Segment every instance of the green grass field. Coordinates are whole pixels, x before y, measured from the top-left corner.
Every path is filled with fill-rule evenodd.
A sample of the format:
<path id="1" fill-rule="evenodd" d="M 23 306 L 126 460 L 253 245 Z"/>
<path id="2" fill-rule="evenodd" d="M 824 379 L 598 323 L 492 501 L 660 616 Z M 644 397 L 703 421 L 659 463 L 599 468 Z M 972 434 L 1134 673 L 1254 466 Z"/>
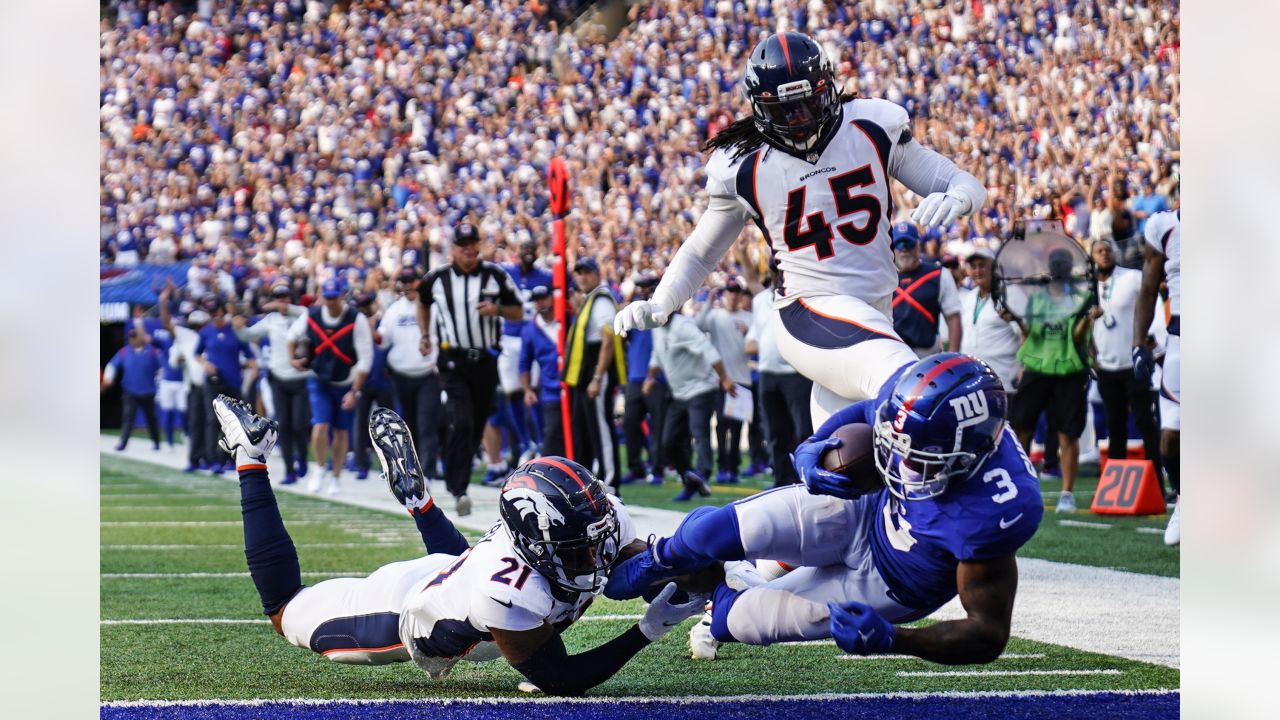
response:
<path id="1" fill-rule="evenodd" d="M 432 681 L 410 663 L 387 667 L 342 666 L 287 644 L 266 624 L 243 560 L 237 488 L 233 482 L 103 455 L 101 459 L 101 696 L 103 701 L 269 698 L 404 698 L 514 695 L 519 675 L 504 663 L 460 664 L 443 684 Z M 687 624 L 644 651 L 593 694 L 664 696 L 864 692 L 1178 688 L 1179 670 L 1015 638 L 997 663 L 974 668 L 948 668 L 909 658 L 851 659 L 830 643 L 755 647 L 726 646 L 715 663 L 691 661 L 685 648 Z M 407 559 L 423 552 L 416 529 L 403 515 L 363 509 L 294 494 L 279 495 L 280 508 L 299 551 L 305 583 L 339 575 L 364 574 L 389 561 Z M 1102 519 L 1082 509 L 1071 520 L 1092 525 L 1064 525 L 1051 512 L 1021 555 L 1177 577 L 1179 552 L 1159 541 L 1166 516 L 1134 519 Z M 601 598 L 565 636 L 571 652 L 591 648 L 624 630 L 633 621 L 602 616 L 640 616 L 640 602 L 617 603 Z M 628 503 L 689 509 L 668 500 L 678 488 L 670 483 L 662 486 L 630 485 L 623 489 Z M 718 488 L 709 501 L 723 504 L 765 486 L 761 482 Z M 1081 480 L 1077 495 L 1086 506 L 1090 480 Z"/>

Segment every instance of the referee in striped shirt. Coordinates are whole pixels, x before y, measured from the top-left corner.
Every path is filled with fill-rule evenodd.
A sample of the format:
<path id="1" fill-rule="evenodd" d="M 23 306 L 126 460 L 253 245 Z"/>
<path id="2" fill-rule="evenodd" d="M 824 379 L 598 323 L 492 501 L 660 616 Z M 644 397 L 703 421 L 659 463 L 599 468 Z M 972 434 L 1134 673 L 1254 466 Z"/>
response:
<path id="1" fill-rule="evenodd" d="M 466 516 L 471 510 L 471 501 L 467 494 L 472 461 L 481 441 L 485 420 L 491 412 L 499 379 L 497 366 L 503 321 L 520 321 L 523 317 L 523 309 L 516 285 L 508 273 L 495 263 L 480 260 L 480 239 L 476 227 L 467 219 L 456 226 L 450 264 L 430 271 L 422 282 L 419 293 L 418 322 L 422 334 L 421 351 L 425 356 L 431 352 L 433 335 L 440 343 L 438 364 L 442 389 L 447 393 L 446 416 L 448 422 L 443 455 L 446 487 L 455 498 L 457 514 Z"/>

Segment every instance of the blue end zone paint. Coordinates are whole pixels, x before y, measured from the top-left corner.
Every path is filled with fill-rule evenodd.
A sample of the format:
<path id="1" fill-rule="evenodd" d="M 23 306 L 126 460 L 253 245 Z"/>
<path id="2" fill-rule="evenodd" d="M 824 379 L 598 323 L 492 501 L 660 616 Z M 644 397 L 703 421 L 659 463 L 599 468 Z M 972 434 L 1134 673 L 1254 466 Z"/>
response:
<path id="1" fill-rule="evenodd" d="M 848 718 L 869 717 L 902 720 L 945 718 L 953 720 L 977 720 L 1027 718 L 1081 718 L 1138 719 L 1179 717 L 1180 696 L 1177 692 L 1136 694 L 1103 692 L 1090 694 L 966 695 L 923 695 L 916 697 L 879 696 L 788 699 L 720 699 L 701 697 L 677 700 L 587 698 L 579 701 L 540 699 L 381 701 L 332 701 L 231 703 L 127 705 L 104 705 L 101 709 L 101 720 L 150 720 L 179 717 L 192 720 L 244 720 L 267 717 L 277 720 L 336 720 L 343 717 L 364 720 L 401 720 L 406 717 L 458 717 L 474 720 L 539 717 L 581 720 L 598 718 L 612 720 L 668 720 L 718 718 L 793 720 L 833 717 Z"/>

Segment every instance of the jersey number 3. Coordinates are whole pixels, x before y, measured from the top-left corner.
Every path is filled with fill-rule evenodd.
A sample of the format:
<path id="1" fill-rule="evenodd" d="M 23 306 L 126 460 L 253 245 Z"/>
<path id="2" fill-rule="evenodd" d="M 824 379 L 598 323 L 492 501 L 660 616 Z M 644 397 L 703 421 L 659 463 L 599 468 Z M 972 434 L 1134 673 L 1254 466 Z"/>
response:
<path id="1" fill-rule="evenodd" d="M 880 200 L 872 194 L 854 194 L 854 189 L 875 185 L 875 176 L 869 164 L 855 170 L 830 178 L 829 183 L 833 195 L 838 218 L 864 211 L 870 215 L 860 228 L 851 220 L 835 227 L 845 241 L 860 246 L 870 243 L 876 236 L 882 213 Z M 825 260 L 835 255 L 832 241 L 834 234 L 822 211 L 817 211 L 805 216 L 804 212 L 807 188 L 803 186 L 788 192 L 784 229 L 784 240 L 790 252 L 813 246 L 819 260 Z M 801 223 L 807 224 L 807 230 L 801 230 Z"/>

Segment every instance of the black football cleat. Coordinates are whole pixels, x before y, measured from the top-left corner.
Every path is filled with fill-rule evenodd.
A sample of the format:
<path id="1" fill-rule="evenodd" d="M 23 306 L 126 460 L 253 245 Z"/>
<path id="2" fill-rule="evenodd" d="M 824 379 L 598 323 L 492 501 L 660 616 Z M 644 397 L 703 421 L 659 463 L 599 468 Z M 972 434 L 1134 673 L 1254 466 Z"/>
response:
<path id="1" fill-rule="evenodd" d="M 423 472 L 407 425 L 398 414 L 388 408 L 378 408 L 372 413 L 369 423 L 370 437 L 383 469 L 383 476 L 396 499 L 412 514 L 431 505 L 431 498 L 426 486 Z"/>
<path id="2" fill-rule="evenodd" d="M 237 448 L 241 448 L 256 461 L 265 464 L 267 459 L 276 443 L 278 435 L 278 423 L 273 420 L 257 415 L 248 403 L 225 395 L 219 395 L 213 402 L 214 413 L 220 424 L 223 436 L 219 442 L 219 446 L 228 453 L 234 456 Z"/>

